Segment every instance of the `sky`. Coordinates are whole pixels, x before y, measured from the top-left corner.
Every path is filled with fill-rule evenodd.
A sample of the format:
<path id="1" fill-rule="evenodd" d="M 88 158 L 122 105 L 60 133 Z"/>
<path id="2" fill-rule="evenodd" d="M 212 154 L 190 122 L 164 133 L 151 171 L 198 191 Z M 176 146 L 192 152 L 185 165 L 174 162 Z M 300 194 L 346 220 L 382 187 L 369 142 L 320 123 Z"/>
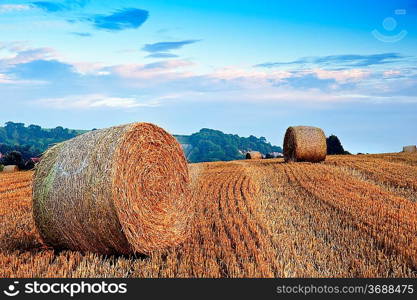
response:
<path id="1" fill-rule="evenodd" d="M 141 121 L 154 123 L 174 134 L 190 134 L 206 127 L 244 136 L 263 136 L 274 145 L 281 145 L 286 128 L 295 125 L 321 126 L 327 135 L 336 134 L 346 149 L 352 152 L 375 153 L 401 151 L 403 145 L 417 144 L 417 1 L 406 0 L 394 1 L 309 1 L 186 0 L 166 1 L 155 0 L 143 1 L 78 0 L 35 1 L 0 0 L 0 123 L 10 121 L 41 125 L 49 128 L 59 126 L 77 129 L 103 128 L 115 125 Z"/>

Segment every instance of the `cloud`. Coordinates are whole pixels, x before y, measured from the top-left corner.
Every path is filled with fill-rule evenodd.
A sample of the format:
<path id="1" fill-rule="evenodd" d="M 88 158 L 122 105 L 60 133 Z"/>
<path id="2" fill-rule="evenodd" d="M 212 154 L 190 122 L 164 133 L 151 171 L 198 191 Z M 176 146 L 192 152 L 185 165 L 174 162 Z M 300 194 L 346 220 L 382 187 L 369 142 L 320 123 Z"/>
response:
<path id="1" fill-rule="evenodd" d="M 308 57 L 288 62 L 269 62 L 256 65 L 254 67 L 263 67 L 267 68 L 283 66 L 290 65 L 310 65 L 312 64 L 322 66 L 334 66 L 357 67 L 365 67 L 373 65 L 378 65 L 392 63 L 396 62 L 400 59 L 404 58 L 403 56 L 397 53 L 380 53 L 382 54 L 360 55 L 354 54 L 340 55 L 336 55 L 317 57 Z"/>
<path id="2" fill-rule="evenodd" d="M 154 63 L 146 64 L 136 64 L 118 65 L 102 69 L 103 71 L 107 71 L 113 74 L 121 77 L 127 79 L 153 79 L 156 81 L 152 82 L 145 83 L 148 85 L 165 80 L 173 80 L 176 78 L 182 78 L 188 74 L 177 70 L 180 68 L 186 67 L 194 65 L 190 62 L 185 60 L 169 60 L 167 61 L 162 61 Z"/>
<path id="3" fill-rule="evenodd" d="M 176 49 L 179 49 L 186 45 L 192 44 L 197 42 L 200 40 L 183 40 L 185 41 L 169 42 L 160 42 L 152 44 L 147 44 L 141 49 L 147 52 L 154 53 L 165 52 Z"/>
<path id="4" fill-rule="evenodd" d="M 157 101 L 146 101 L 140 102 L 137 98 L 133 97 L 116 97 L 99 94 L 86 94 L 84 95 L 74 95 L 58 98 L 50 98 L 46 99 L 38 100 L 38 103 L 45 106 L 60 109 L 66 109 L 71 108 L 80 109 L 103 108 L 120 108 L 122 109 L 140 107 L 153 107 L 158 105 Z"/>
<path id="5" fill-rule="evenodd" d="M 128 109 L 136 107 L 161 105 L 167 102 L 167 95 L 177 94 L 176 101 L 239 101 L 282 102 L 287 101 L 311 103 L 324 102 L 359 101 L 365 102 L 380 101 L 417 101 L 417 68 L 409 65 L 386 65 L 380 68 L 371 69 L 363 67 L 330 69 L 314 65 L 299 69 L 289 69 L 228 67 L 204 72 L 199 68 L 187 68 L 194 65 L 190 60 L 170 59 L 144 64 L 129 64 L 109 65 L 102 62 L 70 62 L 60 60 L 52 48 L 31 48 L 24 43 L 0 43 L 1 54 L 0 61 L 0 83 L 2 91 L 22 86 L 21 93 L 27 93 L 31 99 L 43 97 L 42 104 L 54 108 L 86 109 L 99 108 L 116 108 Z"/>
<path id="6" fill-rule="evenodd" d="M 4 44 L 0 46 L 0 49 L 4 49 L 9 52 L 12 52 L 8 56 L 0 57 L 0 70 L 9 69 L 16 65 L 28 63 L 32 61 L 50 59 L 56 56 L 55 51 L 51 48 L 32 48 L 28 47 L 23 43 L 17 42 L 13 42 L 15 43 Z"/>
<path id="7" fill-rule="evenodd" d="M 56 60 L 35 60 L 27 63 L 18 64 L 12 69 L 8 72 L 20 78 L 27 79 L 36 79 L 60 81 L 61 80 L 68 80 L 78 76 L 78 75 L 72 65 L 60 62 Z"/>
<path id="8" fill-rule="evenodd" d="M 383 76 L 387 78 L 395 78 L 400 77 L 402 76 L 402 72 L 399 70 L 388 70 L 383 72 Z"/>
<path id="9" fill-rule="evenodd" d="M 85 32 L 71 32 L 69 33 L 76 36 L 85 37 L 91 37 L 92 35 L 91 33 Z"/>
<path id="10" fill-rule="evenodd" d="M 41 80 L 23 80 L 15 78 L 7 74 L 1 74 L 0 72 L 0 85 L 15 85 L 20 86 L 24 85 L 26 86 L 31 85 L 35 85 L 39 86 L 40 85 L 45 85 L 49 83 Z"/>
<path id="11" fill-rule="evenodd" d="M 178 57 L 178 55 L 169 53 L 152 53 L 152 54 L 145 56 L 148 58 L 174 58 Z"/>
<path id="12" fill-rule="evenodd" d="M 46 1 L 38 1 L 36 2 L 32 2 L 32 5 L 49 13 L 63 11 L 68 9 L 66 5 L 58 3 Z"/>
<path id="13" fill-rule="evenodd" d="M 145 10 L 136 8 L 125 8 L 116 11 L 111 14 L 107 15 L 100 14 L 90 15 L 86 17 L 81 17 L 73 15 L 67 17 L 67 22 L 71 23 L 82 22 L 90 23 L 97 29 L 109 31 L 119 31 L 127 29 L 135 29 L 140 27 L 149 17 L 149 12 Z M 31 3 L 32 7 L 38 8 L 48 13 L 52 13 L 67 12 L 82 8 L 88 4 L 89 0 L 67 0 L 63 2 L 47 1 L 36 1 Z M 79 34 L 79 36 L 89 36 L 84 33 Z"/>
<path id="14" fill-rule="evenodd" d="M 338 82 L 342 82 L 342 83 L 350 81 L 358 81 L 370 76 L 371 73 L 369 71 L 361 69 L 336 70 L 328 70 L 317 68 L 315 69 L 309 70 L 304 73 L 309 73 L 314 74 L 317 78 L 322 79 L 332 79 Z"/>
<path id="15" fill-rule="evenodd" d="M 30 10 L 31 8 L 32 7 L 28 5 L 12 4 L 2 4 L 4 5 L 0 5 L 0 13 L 18 12 L 23 11 Z"/>
<path id="16" fill-rule="evenodd" d="M 91 18 L 86 19 L 93 23 L 94 27 L 98 29 L 110 31 L 118 31 L 128 29 L 134 29 L 138 28 L 147 20 L 149 16 L 149 12 L 145 10 L 134 8 L 128 8 L 124 9 L 121 9 L 110 15 L 97 15 Z"/>
<path id="17" fill-rule="evenodd" d="M 60 2 L 48 1 L 37 1 L 30 3 L 35 7 L 44 10 L 44 11 L 49 13 L 53 13 L 72 10 L 81 8 L 85 6 L 89 1 L 90 0 L 66 0 L 66 1 L 59 3 Z"/>
<path id="18" fill-rule="evenodd" d="M 72 66 L 77 73 L 84 75 L 101 75 L 99 76 L 105 75 L 109 75 L 110 73 L 111 72 L 105 70 L 106 66 L 102 63 L 92 62 L 74 62 L 73 64 L 72 62 Z"/>

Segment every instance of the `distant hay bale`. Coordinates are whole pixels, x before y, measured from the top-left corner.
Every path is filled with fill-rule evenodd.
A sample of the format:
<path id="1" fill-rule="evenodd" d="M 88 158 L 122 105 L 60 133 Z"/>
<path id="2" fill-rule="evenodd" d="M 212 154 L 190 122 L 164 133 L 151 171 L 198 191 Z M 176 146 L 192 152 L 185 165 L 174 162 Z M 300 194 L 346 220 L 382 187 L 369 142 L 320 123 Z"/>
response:
<path id="1" fill-rule="evenodd" d="M 403 148 L 403 152 L 408 153 L 413 153 L 417 152 L 417 148 L 416 145 L 410 145 L 408 146 L 404 146 Z"/>
<path id="2" fill-rule="evenodd" d="M 3 172 L 6 173 L 10 173 L 19 171 L 19 167 L 16 165 L 7 165 L 3 167 Z"/>
<path id="3" fill-rule="evenodd" d="M 290 161 L 297 162 L 303 161 L 310 162 L 319 162 L 325 160 L 327 152 L 326 138 L 324 133 L 322 129 L 316 127 L 304 126 L 294 126 L 288 128 L 285 135 L 284 142 L 284 155 L 285 161 L 290 162 Z"/>
<path id="4" fill-rule="evenodd" d="M 246 154 L 246 159 L 262 159 L 263 157 L 263 156 L 260 152 L 256 151 L 251 151 L 247 153 Z"/>
<path id="5" fill-rule="evenodd" d="M 86 133 L 53 147 L 46 152 L 36 167 L 33 190 L 33 208 L 35 223 L 40 234 L 45 243 L 59 249 L 68 249 L 106 254 L 126 254 L 139 253 L 148 254 L 153 251 L 176 245 L 186 239 L 191 212 L 188 167 L 182 150 L 175 138 L 159 127 L 148 123 L 134 123 Z"/>

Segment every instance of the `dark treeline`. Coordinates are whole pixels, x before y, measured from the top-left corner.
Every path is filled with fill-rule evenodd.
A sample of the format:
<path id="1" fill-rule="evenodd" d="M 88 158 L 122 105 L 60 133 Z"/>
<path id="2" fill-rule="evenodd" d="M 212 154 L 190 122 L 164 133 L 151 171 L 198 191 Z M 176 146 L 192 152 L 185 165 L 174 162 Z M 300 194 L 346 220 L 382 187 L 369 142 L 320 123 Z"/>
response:
<path id="1" fill-rule="evenodd" d="M 338 137 L 332 134 L 326 139 L 327 145 L 327 154 L 331 155 L 340 154 L 351 154 L 347 151 L 345 151 Z"/>
<path id="2" fill-rule="evenodd" d="M 226 134 L 218 130 L 204 128 L 199 131 L 188 136 L 180 135 L 175 136 L 182 145 L 188 161 L 193 162 L 226 161 L 244 159 L 245 152 L 250 151 L 258 151 L 265 155 L 274 152 L 282 152 L 282 148 L 278 146 L 274 146 L 267 142 L 265 137 L 256 137 L 252 135 L 248 137 L 241 137 L 235 134 Z M 59 126 L 52 129 L 44 129 L 37 125 L 31 125 L 27 126 L 23 123 L 6 122 L 4 127 L 0 127 L 0 152 L 4 156 L 13 151 L 19 152 L 21 160 L 20 165 L 24 164 L 33 157 L 38 157 L 48 148 L 52 145 L 72 138 L 87 131 L 73 130 Z M 347 154 L 337 136 L 332 135 L 327 138 L 327 150 L 328 154 Z M 7 162 L 4 157 L 0 162 L 0 164 L 12 164 L 11 161 L 18 159 L 14 153 Z"/>
<path id="3" fill-rule="evenodd" d="M 203 128 L 200 131 L 189 136 L 177 136 L 177 139 L 183 144 L 188 144 L 191 146 L 186 153 L 187 157 L 190 162 L 225 161 L 243 159 L 245 151 L 258 151 L 264 154 L 272 152 L 282 152 L 282 147 L 274 146 L 267 142 L 266 138 L 262 137 L 258 138 L 254 136 L 245 137 L 241 137 L 235 134 L 226 134 L 218 130 Z"/>
<path id="4" fill-rule="evenodd" d="M 6 122 L 4 127 L 0 127 L 0 153 L 6 153 L 13 150 L 21 152 L 24 159 L 31 157 L 36 157 L 46 150 L 50 145 L 67 140 L 81 133 L 75 130 L 71 130 L 60 126 L 52 129 L 44 129 L 37 125 L 31 125 L 27 126 L 23 123 Z"/>

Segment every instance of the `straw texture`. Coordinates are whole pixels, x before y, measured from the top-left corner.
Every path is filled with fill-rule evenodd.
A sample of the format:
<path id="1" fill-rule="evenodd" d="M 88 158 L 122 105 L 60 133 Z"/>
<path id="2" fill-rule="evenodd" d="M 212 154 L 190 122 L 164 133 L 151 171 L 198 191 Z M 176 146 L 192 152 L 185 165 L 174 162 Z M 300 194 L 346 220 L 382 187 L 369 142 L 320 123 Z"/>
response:
<path id="1" fill-rule="evenodd" d="M 251 151 L 246 154 L 246 159 L 261 159 L 263 158 L 261 153 L 257 151 Z"/>
<path id="2" fill-rule="evenodd" d="M 3 167 L 3 172 L 8 173 L 16 172 L 19 171 L 19 167 L 16 165 L 8 165 Z"/>
<path id="3" fill-rule="evenodd" d="M 100 130 L 92 131 L 55 146 L 47 151 L 36 168 L 33 189 L 33 207 L 35 223 L 44 242 L 56 248 L 60 248 L 109 254 L 118 253 L 122 254 L 141 253 L 147 254 L 153 251 L 176 245 L 185 239 L 190 219 L 190 196 L 187 164 L 180 146 L 174 138 L 162 129 L 149 123 L 136 123 Z"/>
<path id="4" fill-rule="evenodd" d="M 285 161 L 290 162 L 299 162 L 303 161 L 310 162 L 317 162 L 324 161 L 326 157 L 327 151 L 326 138 L 323 131 L 320 128 L 307 126 L 294 126 L 288 128 L 285 135 L 284 142 L 284 157 Z"/>

